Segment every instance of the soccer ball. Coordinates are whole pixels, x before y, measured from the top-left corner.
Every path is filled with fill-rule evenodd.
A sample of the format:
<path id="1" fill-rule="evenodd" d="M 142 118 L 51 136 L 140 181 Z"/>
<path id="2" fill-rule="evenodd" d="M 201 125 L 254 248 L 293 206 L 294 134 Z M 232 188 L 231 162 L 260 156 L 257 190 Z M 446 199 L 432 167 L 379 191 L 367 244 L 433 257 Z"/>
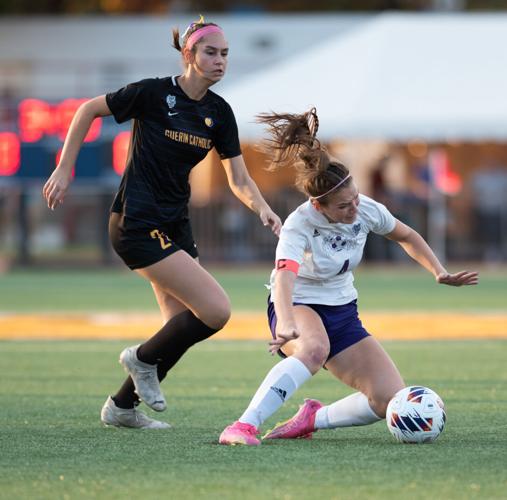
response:
<path id="1" fill-rule="evenodd" d="M 444 428 L 446 420 L 446 414 L 444 408 L 444 403 L 437 393 L 428 388 L 420 386 L 411 386 L 398 391 L 388 404 L 386 415 L 386 420 L 387 426 L 392 435 L 399 441 L 405 443 L 426 443 L 433 442 L 440 435 Z"/>

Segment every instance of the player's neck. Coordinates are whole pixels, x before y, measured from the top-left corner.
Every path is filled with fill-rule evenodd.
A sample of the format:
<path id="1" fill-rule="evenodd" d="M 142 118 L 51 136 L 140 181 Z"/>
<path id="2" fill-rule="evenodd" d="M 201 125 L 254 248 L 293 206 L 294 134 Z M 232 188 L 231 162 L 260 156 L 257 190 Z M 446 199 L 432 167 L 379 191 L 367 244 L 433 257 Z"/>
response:
<path id="1" fill-rule="evenodd" d="M 202 99 L 205 95 L 210 85 L 208 81 L 201 78 L 197 76 L 191 76 L 187 74 L 182 74 L 184 75 L 179 76 L 177 82 L 180 87 L 188 97 L 194 100 L 198 101 Z"/>

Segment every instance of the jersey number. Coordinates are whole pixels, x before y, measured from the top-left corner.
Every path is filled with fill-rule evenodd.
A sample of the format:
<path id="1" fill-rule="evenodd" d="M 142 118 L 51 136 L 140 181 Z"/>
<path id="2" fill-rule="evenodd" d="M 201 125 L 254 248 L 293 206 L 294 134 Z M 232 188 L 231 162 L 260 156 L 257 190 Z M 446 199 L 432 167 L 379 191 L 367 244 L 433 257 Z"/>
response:
<path id="1" fill-rule="evenodd" d="M 343 273 L 347 272 L 349 265 L 349 259 L 346 259 L 341 269 L 337 274 L 338 275 L 345 274 Z"/>
<path id="2" fill-rule="evenodd" d="M 165 233 L 161 232 L 157 229 L 156 229 L 152 231 L 151 230 L 150 235 L 153 239 L 157 239 L 158 238 L 162 249 L 166 249 L 170 247 L 172 243 L 170 239 Z"/>

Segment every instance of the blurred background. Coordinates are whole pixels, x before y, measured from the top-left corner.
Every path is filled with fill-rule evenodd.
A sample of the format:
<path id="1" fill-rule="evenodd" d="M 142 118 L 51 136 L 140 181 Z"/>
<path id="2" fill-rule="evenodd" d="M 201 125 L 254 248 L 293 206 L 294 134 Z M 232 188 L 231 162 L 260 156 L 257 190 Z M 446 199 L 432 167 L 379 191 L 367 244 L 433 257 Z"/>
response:
<path id="1" fill-rule="evenodd" d="M 114 90 L 142 78 L 180 74 L 180 54 L 170 46 L 171 27 L 183 29 L 200 14 L 222 26 L 231 47 L 228 74 L 215 90 L 233 106 L 238 122 L 243 151 L 249 170 L 270 203 L 283 218 L 304 199 L 293 187 L 293 171 L 267 173 L 268 159 L 257 149 L 264 132 L 254 121 L 255 114 L 269 110 L 299 112 L 316 105 L 321 121 L 320 137 L 332 153 L 349 166 L 362 192 L 386 204 L 397 217 L 409 224 L 427 238 L 441 259 L 448 261 L 473 261 L 495 266 L 505 261 L 507 244 L 507 3 L 503 0 L 352 0 L 283 1 L 41 0 L 0 0 L 0 267 L 75 265 L 107 266 L 123 265 L 111 250 L 107 235 L 108 210 L 123 171 L 130 134 L 130 124 L 118 126 L 112 118 L 95 120 L 75 167 L 75 180 L 62 208 L 51 213 L 41 198 L 41 187 L 56 165 L 70 120 L 82 100 Z M 203 261 L 213 263 L 268 264 L 273 260 L 275 239 L 230 193 L 218 158 L 213 152 L 193 171 L 191 209 L 194 231 Z M 383 238 L 371 237 L 365 252 L 365 261 L 397 263 L 407 257 Z"/>

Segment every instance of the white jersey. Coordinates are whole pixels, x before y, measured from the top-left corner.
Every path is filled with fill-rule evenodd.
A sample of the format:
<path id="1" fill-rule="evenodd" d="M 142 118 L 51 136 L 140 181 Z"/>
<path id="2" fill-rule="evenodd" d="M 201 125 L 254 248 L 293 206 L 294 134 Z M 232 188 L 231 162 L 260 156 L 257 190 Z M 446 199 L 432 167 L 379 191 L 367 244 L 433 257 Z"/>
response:
<path id="1" fill-rule="evenodd" d="M 357 291 L 353 285 L 354 278 L 351 271 L 360 263 L 369 231 L 382 235 L 389 233 L 394 229 L 396 220 L 385 206 L 364 195 L 359 195 L 358 215 L 353 224 L 330 223 L 325 216 L 314 208 L 310 201 L 305 202 L 289 215 L 282 228 L 276 251 L 276 259 L 290 259 L 300 264 L 293 292 L 293 301 L 307 304 L 340 305 L 346 304 L 357 298 Z M 273 294 L 276 269 L 274 269 L 270 278 L 271 289 Z"/>

